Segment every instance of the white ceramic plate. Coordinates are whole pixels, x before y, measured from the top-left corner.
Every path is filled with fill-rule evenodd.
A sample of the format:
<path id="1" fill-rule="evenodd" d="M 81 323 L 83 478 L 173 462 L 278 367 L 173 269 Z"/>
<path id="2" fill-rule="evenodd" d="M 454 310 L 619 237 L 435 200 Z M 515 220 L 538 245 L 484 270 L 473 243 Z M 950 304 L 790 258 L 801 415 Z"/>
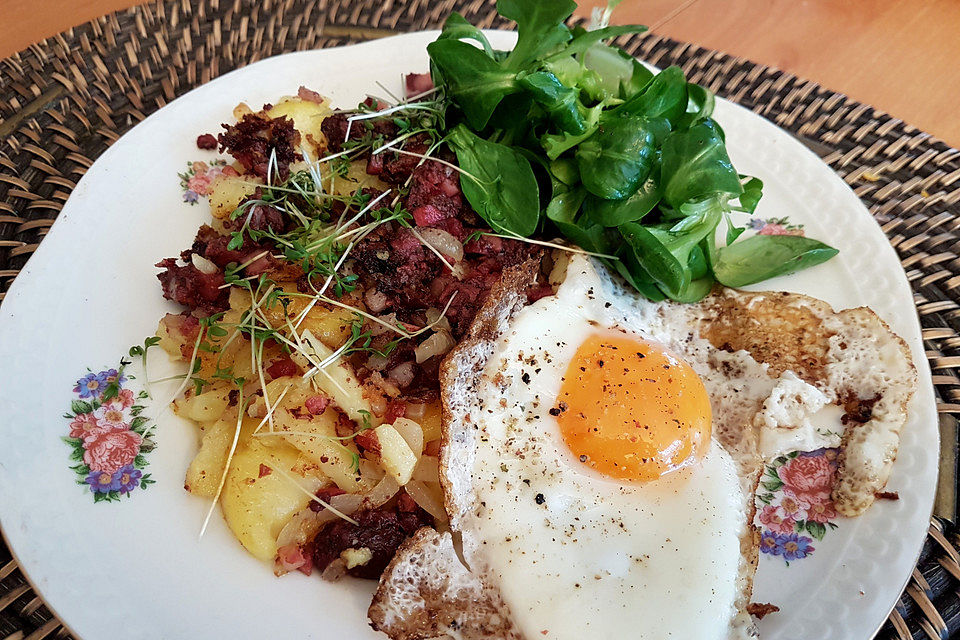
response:
<path id="1" fill-rule="evenodd" d="M 203 637 L 375 638 L 364 617 L 373 585 L 359 582 L 332 585 L 297 574 L 276 580 L 269 568 L 246 554 L 216 516 L 202 541 L 197 535 L 207 504 L 182 491 L 183 473 L 197 446 L 194 429 L 168 414 L 161 418 L 148 470 L 157 483 L 117 503 L 93 503 L 90 491 L 76 484 L 63 437 L 75 382 L 87 372 L 115 367 L 120 356 L 155 330 L 158 318 L 176 308 L 162 299 L 153 263 L 189 247 L 207 208 L 184 204 L 177 177 L 188 161 L 214 157 L 194 146 L 197 134 L 217 131 L 240 100 L 255 106 L 295 92 L 301 83 L 332 97 L 334 105 L 353 106 L 381 82 L 399 93 L 401 73 L 427 70 L 425 47 L 437 34 L 416 33 L 354 46 L 282 55 L 228 74 L 181 97 L 137 125 L 101 156 L 80 182 L 47 237 L 9 291 L 0 314 L 0 523 L 18 561 L 46 601 L 78 637 L 194 638 Z M 935 488 L 938 434 L 933 393 L 910 288 L 894 252 L 859 200 L 827 166 L 784 132 L 751 112 L 721 100 L 715 116 L 726 130 L 730 154 L 739 170 L 763 178 L 767 190 L 758 212 L 760 218 L 786 217 L 841 250 L 837 260 L 764 286 L 812 294 L 840 308 L 868 304 L 910 343 L 920 374 L 920 390 L 913 405 L 889 488 L 899 492 L 900 501 L 880 501 L 862 518 L 843 522 L 815 544 L 816 552 L 787 566 L 781 557 L 762 556 L 754 600 L 779 604 L 781 612 L 761 622 L 765 639 L 869 638 L 884 620 L 911 572 L 926 530 Z M 512 34 L 490 33 L 495 45 L 509 47 Z"/>

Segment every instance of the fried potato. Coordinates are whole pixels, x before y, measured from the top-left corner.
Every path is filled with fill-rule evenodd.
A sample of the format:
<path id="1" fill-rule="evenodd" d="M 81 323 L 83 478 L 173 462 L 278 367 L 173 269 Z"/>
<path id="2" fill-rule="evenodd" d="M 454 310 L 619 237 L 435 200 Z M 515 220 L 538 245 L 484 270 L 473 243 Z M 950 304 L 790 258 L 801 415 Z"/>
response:
<path id="1" fill-rule="evenodd" d="M 320 157 L 319 151 L 325 150 L 326 142 L 320 126 L 324 118 L 332 112 L 329 101 L 324 99 L 323 104 L 292 97 L 285 97 L 266 111 L 265 115 L 271 118 L 287 117 L 293 121 L 294 127 L 301 135 L 301 142 L 314 160 Z"/>
<path id="2" fill-rule="evenodd" d="M 209 195 L 209 202 L 212 216 L 217 220 L 226 220 L 246 197 L 253 194 L 261 180 L 255 176 L 249 175 L 237 176 L 221 175 L 212 182 Z"/>
<path id="3" fill-rule="evenodd" d="M 402 486 L 409 482 L 417 462 L 417 455 L 411 448 L 402 435 L 391 425 L 381 425 L 375 430 L 380 446 L 380 459 L 385 470 Z"/>
<path id="4" fill-rule="evenodd" d="M 296 476 L 292 470 L 298 461 L 299 453 L 296 448 L 280 443 L 269 446 L 260 443 L 257 438 L 252 438 L 234 455 L 221 498 L 221 506 L 228 526 L 244 547 L 258 559 L 272 561 L 277 553 L 277 536 L 293 515 L 308 505 L 311 500 L 309 494 L 319 489 L 322 483 L 318 478 Z"/>

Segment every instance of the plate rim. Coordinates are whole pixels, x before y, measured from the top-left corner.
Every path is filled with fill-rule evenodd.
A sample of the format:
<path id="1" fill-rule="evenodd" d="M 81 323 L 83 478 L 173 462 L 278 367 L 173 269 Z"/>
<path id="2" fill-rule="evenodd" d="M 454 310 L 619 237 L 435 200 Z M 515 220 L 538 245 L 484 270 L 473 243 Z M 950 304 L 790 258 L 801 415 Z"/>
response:
<path id="1" fill-rule="evenodd" d="M 291 52 L 269 57 L 231 71 L 208 82 L 197 86 L 158 109 L 128 131 L 97 157 L 94 163 L 81 178 L 74 189 L 74 193 L 79 190 L 98 164 L 102 164 L 121 148 L 120 142 L 137 128 L 155 118 L 171 105 L 185 101 L 195 92 L 211 85 L 228 83 L 235 77 L 249 71 L 253 67 L 282 58 L 308 56 L 327 51 L 383 46 L 383 43 L 405 38 L 431 36 L 438 34 L 439 30 L 428 30 L 404 33 L 381 39 L 326 48 Z M 791 155 L 801 149 L 804 154 L 809 154 L 838 181 L 857 202 L 862 211 L 883 235 L 888 245 L 893 250 L 886 235 L 862 202 L 838 174 L 816 154 L 804 145 L 790 132 L 762 116 L 734 102 L 720 98 L 726 104 L 746 112 L 758 121 L 771 125 L 789 138 L 794 148 L 790 150 Z M 43 596 L 42 589 L 38 588 L 29 572 L 22 562 L 8 532 L 11 527 L 0 527 L 0 532 L 21 572 L 36 594 L 40 595 L 44 603 L 68 631 L 73 632 L 67 621 L 57 614 L 57 609 Z M 25 280 L 30 281 L 34 276 L 24 278 L 18 277 L 11 283 L 4 306 L 4 311 L 0 316 L 0 325 L 6 326 L 11 301 L 16 306 L 22 304 L 21 300 L 29 295 L 28 284 L 20 284 Z M 63 214 L 81 215 L 82 209 L 77 212 L 72 212 L 73 191 L 49 231 L 48 236 L 63 233 Z M 41 255 L 41 261 L 45 260 L 46 254 L 52 252 L 48 242 L 41 242 L 40 246 L 23 267 L 21 274 L 30 273 L 30 268 L 36 261 L 34 256 Z M 922 329 L 915 303 L 911 303 L 911 310 L 917 328 Z M 923 357 L 923 362 L 914 364 L 919 368 L 925 368 L 928 377 L 930 373 L 929 360 Z M 926 537 L 925 533 L 917 549 L 915 560 L 920 556 Z M 911 575 L 909 572 L 901 585 L 897 598 L 904 588 L 910 581 Z M 515 35 L 515 32 L 502 30 L 483 30 L 488 33 L 507 33 Z M 936 387 L 931 385 L 934 404 L 936 400 Z M 894 599 L 887 614 L 895 608 L 898 599 Z M 878 623 L 878 631 L 886 621 L 886 617 Z M 0 513 L 0 524 L 4 521 L 3 513 Z M 939 430 L 937 430 L 937 445 L 939 445 Z M 930 495 L 935 494 L 935 483 Z M 898 259 L 898 267 L 903 271 Z M 908 280 L 907 286 L 912 290 Z M 931 497 L 931 514 L 933 501 Z"/>

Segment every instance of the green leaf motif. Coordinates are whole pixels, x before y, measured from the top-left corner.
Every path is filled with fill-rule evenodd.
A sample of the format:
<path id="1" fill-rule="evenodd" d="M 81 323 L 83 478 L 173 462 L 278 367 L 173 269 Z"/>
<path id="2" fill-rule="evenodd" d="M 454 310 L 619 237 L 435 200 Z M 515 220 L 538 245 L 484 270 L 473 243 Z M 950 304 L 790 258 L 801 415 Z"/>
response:
<path id="1" fill-rule="evenodd" d="M 79 400 L 73 400 L 71 403 L 71 411 L 76 415 L 93 412 L 94 408 L 90 403 Z"/>
<path id="2" fill-rule="evenodd" d="M 826 527 L 821 523 L 807 520 L 805 523 L 805 528 L 807 532 L 817 540 L 822 540 L 826 532 Z"/>

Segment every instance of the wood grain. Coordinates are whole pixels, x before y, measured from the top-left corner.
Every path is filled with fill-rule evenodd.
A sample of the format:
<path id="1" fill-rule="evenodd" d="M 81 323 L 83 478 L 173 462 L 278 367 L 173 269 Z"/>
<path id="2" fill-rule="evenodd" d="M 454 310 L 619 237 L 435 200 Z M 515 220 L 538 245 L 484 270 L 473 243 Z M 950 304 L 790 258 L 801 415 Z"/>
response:
<path id="1" fill-rule="evenodd" d="M 955 0 L 922 0 L 875 2 L 867 0 L 694 0 L 664 23 L 656 24 L 656 17 L 647 17 L 647 3 L 642 0 L 625 0 L 614 12 L 614 22 L 639 22 L 649 24 L 660 34 L 743 57 L 794 73 L 881 109 L 944 140 L 955 147 L 960 146 L 960 122 L 955 104 L 960 92 L 960 71 L 956 62 L 960 57 L 960 3 Z M 589 0 L 584 6 L 606 4 Z"/>
<path id="2" fill-rule="evenodd" d="M 879 3 L 869 0 L 713 0 L 624 0 L 614 13 L 614 22 L 640 22 L 650 25 L 658 33 L 775 66 L 875 106 L 954 145 L 960 147 L 960 117 L 956 116 L 955 98 L 960 95 L 960 74 L 956 62 L 960 57 L 960 3 L 955 0 L 896 0 Z M 109 12 L 133 6 L 134 0 L 0 0 L 0 58 L 11 54 L 37 41 Z M 583 0 L 580 12 L 588 15 L 591 6 L 606 5 L 605 0 Z"/>

